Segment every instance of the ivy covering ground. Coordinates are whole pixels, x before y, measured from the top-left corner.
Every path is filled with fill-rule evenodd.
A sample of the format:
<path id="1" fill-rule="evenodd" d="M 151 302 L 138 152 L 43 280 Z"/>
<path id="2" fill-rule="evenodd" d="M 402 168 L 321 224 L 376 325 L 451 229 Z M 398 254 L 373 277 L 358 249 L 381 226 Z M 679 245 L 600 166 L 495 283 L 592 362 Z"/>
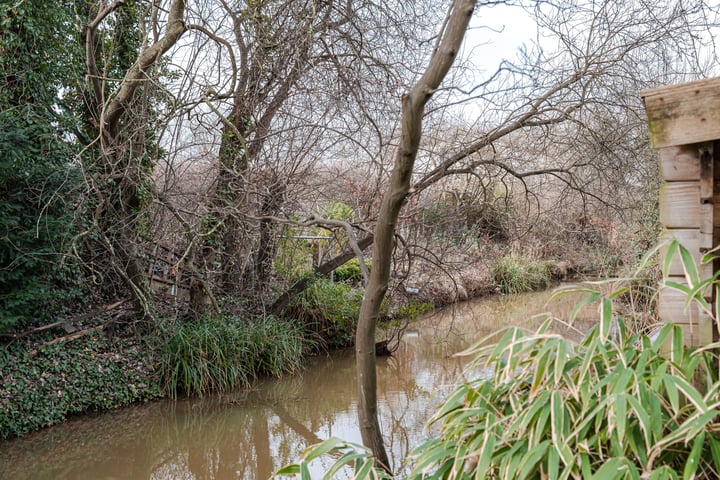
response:
<path id="1" fill-rule="evenodd" d="M 160 397 L 163 392 L 153 370 L 148 364 L 148 356 L 139 345 L 118 343 L 109 348 L 108 342 L 103 335 L 82 338 L 67 344 L 58 344 L 41 348 L 33 355 L 23 346 L 19 344 L 0 349 L 0 369 L 3 387 L 0 391 L 0 439 L 18 436 L 62 421 L 71 415 L 89 411 L 114 408 Z"/>

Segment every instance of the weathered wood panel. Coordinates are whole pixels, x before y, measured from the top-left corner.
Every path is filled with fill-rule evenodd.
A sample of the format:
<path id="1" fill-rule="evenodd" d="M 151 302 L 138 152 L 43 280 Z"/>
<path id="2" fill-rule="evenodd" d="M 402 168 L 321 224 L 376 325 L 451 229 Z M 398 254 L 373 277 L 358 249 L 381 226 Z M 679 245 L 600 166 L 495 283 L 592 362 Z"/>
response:
<path id="1" fill-rule="evenodd" d="M 695 346 L 706 345 L 712 342 L 712 337 L 713 333 L 712 326 L 712 320 L 708 317 L 704 317 L 702 320 L 694 324 L 676 324 L 683 330 L 684 342 L 686 346 Z"/>
<path id="2" fill-rule="evenodd" d="M 682 292 L 663 286 L 659 288 L 658 297 L 658 315 L 660 319 L 665 322 L 671 322 L 681 324 L 697 324 L 699 317 L 698 307 L 692 302 L 686 309 L 685 304 L 685 296 Z M 668 279 L 680 283 L 685 283 L 683 278 L 677 277 L 673 277 Z"/>
<path id="3" fill-rule="evenodd" d="M 640 92 L 645 102 L 652 147 L 661 148 L 676 145 L 684 145 L 720 139 L 720 78 L 714 78 L 670 86 L 661 87 Z"/>
<path id="4" fill-rule="evenodd" d="M 682 292 L 666 287 L 661 287 L 659 291 L 658 304 L 658 314 L 661 321 L 666 322 L 671 322 L 683 328 L 686 344 L 691 345 L 704 345 L 712 342 L 713 339 L 714 325 L 712 318 L 699 308 L 696 302 L 691 302 L 686 308 L 685 304 L 686 298 Z M 684 279 L 679 277 L 672 277 L 670 280 L 685 284 Z"/>
<path id="5" fill-rule="evenodd" d="M 680 181 L 698 181 L 700 177 L 700 170 L 699 153 L 697 147 L 693 145 L 680 145 L 660 149 L 659 154 L 659 166 L 661 175 L 664 180 L 673 182 Z"/>
<path id="6" fill-rule="evenodd" d="M 699 228 L 700 224 L 700 215 L 699 182 L 674 182 L 663 184 L 660 189 L 660 222 L 667 228 L 677 228 L 681 229 L 692 228 Z"/>
<path id="7" fill-rule="evenodd" d="M 660 188 L 660 222 L 667 228 L 673 229 L 700 228 L 709 229 L 710 221 L 714 218 L 715 228 L 720 220 L 720 196 L 716 191 L 711 206 L 705 206 L 704 216 L 701 212 L 700 191 L 699 182 L 672 182 L 663 184 Z"/>
<path id="8" fill-rule="evenodd" d="M 699 181 L 700 189 L 700 199 L 703 203 L 712 201 L 714 192 L 714 168 L 713 147 L 713 143 L 709 142 L 698 146 L 700 169 L 700 177 Z"/>

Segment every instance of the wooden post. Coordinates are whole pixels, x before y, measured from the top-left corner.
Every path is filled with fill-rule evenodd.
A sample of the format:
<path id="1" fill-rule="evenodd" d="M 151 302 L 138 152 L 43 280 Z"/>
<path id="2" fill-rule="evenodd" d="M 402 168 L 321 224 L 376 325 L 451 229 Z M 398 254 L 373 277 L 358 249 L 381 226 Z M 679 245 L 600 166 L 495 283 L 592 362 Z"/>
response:
<path id="1" fill-rule="evenodd" d="M 710 279 L 716 270 L 715 261 L 702 266 L 700 261 L 703 255 L 719 244 L 720 218 L 720 189 L 718 182 L 720 167 L 716 168 L 717 159 L 715 144 L 720 138 L 720 78 L 652 89 L 642 92 L 647 112 L 651 146 L 659 150 L 660 172 L 664 182 L 660 191 L 660 219 L 665 229 L 662 238 L 677 240 L 690 250 L 698 266 L 701 279 Z M 686 333 L 686 343 L 699 346 L 711 343 L 718 334 L 713 318 L 693 305 L 685 308 L 685 298 L 680 292 L 667 288 L 660 288 L 658 311 L 662 320 L 680 325 Z M 685 275 L 680 262 L 674 259 L 670 266 L 670 280 L 685 283 Z M 714 302 L 712 288 L 702 293 L 707 301 Z"/>

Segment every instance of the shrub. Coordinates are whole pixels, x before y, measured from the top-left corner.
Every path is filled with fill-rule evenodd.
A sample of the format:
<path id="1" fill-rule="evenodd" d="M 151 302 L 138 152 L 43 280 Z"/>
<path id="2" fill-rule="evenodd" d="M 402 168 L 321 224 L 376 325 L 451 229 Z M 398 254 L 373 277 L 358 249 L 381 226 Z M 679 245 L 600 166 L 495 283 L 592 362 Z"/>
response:
<path id="1" fill-rule="evenodd" d="M 341 282 L 334 282 L 324 279 L 319 279 L 292 302 L 290 314 L 295 317 L 308 328 L 318 334 L 322 340 L 331 348 L 341 348 L 352 344 L 362 301 L 363 291 Z"/>
<path id="2" fill-rule="evenodd" d="M 225 391 L 248 385 L 251 380 L 262 375 L 280 376 L 285 373 L 299 370 L 306 344 L 298 327 L 271 317 L 260 318 L 252 321 L 245 321 L 236 317 L 216 316 L 202 317 L 168 327 L 158 346 L 159 371 L 165 390 L 174 397 L 181 393 L 202 395 L 212 390 Z"/>
<path id="3" fill-rule="evenodd" d="M 532 291 L 547 288 L 552 284 L 552 264 L 549 262 L 545 262 L 525 257 L 514 255 L 506 255 L 497 260 L 493 268 L 493 278 L 498 290 L 503 293 L 518 293 Z"/>
<path id="4" fill-rule="evenodd" d="M 355 285 L 362 283 L 363 278 L 359 260 L 357 258 L 353 258 L 333 271 L 333 279 L 336 281 L 349 283 Z M 369 260 L 365 260 L 365 264 L 369 272 L 372 262 Z"/>
<path id="5" fill-rule="evenodd" d="M 81 291 L 77 271 L 71 268 L 63 254 L 65 244 L 73 234 L 73 224 L 76 207 L 69 203 L 74 199 L 69 190 L 76 184 L 78 171 L 67 163 L 72 156 L 69 146 L 58 140 L 58 135 L 47 119 L 34 114 L 30 109 L 12 110 L 0 110 L 0 213 L 0 275 L 0 333 L 23 327 L 32 322 L 39 323 L 50 320 L 64 306 L 79 298 Z"/>
<path id="6" fill-rule="evenodd" d="M 576 345 L 543 329 L 536 335 L 526 336 L 517 328 L 509 329 L 498 344 L 471 350 L 478 358 L 475 363 L 493 371 L 491 378 L 481 378 L 462 384 L 444 403 L 430 422 L 440 428 L 440 433 L 418 448 L 414 460 L 415 468 L 409 478 L 672 478 L 685 477 L 716 478 L 716 466 L 720 466 L 720 440 L 715 432 L 719 425 L 713 420 L 720 412 L 715 398 L 720 387 L 709 353 L 684 350 L 681 329 L 668 324 L 655 341 L 639 336 L 625 337 L 623 324 L 619 323 L 620 339 L 616 342 L 608 337 L 610 318 L 600 326 L 593 328 L 581 343 Z M 693 382 L 711 386 L 704 395 Z M 662 347 L 668 340 L 672 346 L 671 353 L 665 354 Z M 426 477 L 420 472 L 434 472 Z"/>
<path id="7" fill-rule="evenodd" d="M 609 338 L 610 321 L 592 329 L 578 346 L 547 331 L 547 324 L 534 335 L 527 336 L 518 328 L 509 329 L 496 345 L 476 347 L 468 352 L 478 356 L 474 365 L 491 374 L 460 385 L 443 403 L 431 421 L 440 431 L 416 449 L 410 460 L 413 469 L 405 479 L 462 479 L 481 478 L 526 479 L 717 478 L 720 461 L 720 445 L 717 396 L 720 386 L 714 366 L 717 360 L 708 352 L 684 349 L 681 328 L 667 324 L 654 341 L 646 337 L 625 335 L 622 322 L 618 323 L 620 338 L 617 342 Z M 364 469 L 353 478 L 384 478 L 381 471 L 368 462 L 373 457 L 366 449 L 332 439 L 310 449 L 297 463 L 280 472 L 300 474 L 303 480 L 312 477 L 302 473 L 301 466 L 318 455 L 312 455 L 321 448 L 342 455 L 332 467 L 333 472 L 349 459 L 359 459 Z M 663 345 L 673 345 L 669 353 L 664 353 Z M 707 386 L 701 391 L 693 385 Z"/>
<path id="8" fill-rule="evenodd" d="M 405 304 L 399 307 L 395 316 L 400 318 L 409 320 L 410 322 L 417 320 L 417 318 L 426 313 L 433 311 L 436 305 L 430 302 L 422 302 L 416 299 L 412 299 Z"/>

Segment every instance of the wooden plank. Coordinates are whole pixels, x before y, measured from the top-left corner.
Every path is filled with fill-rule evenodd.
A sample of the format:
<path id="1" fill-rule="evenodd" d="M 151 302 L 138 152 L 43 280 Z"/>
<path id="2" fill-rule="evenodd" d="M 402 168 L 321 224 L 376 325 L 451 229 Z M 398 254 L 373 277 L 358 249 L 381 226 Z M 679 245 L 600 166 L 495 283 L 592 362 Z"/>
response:
<path id="1" fill-rule="evenodd" d="M 641 92 L 645 102 L 651 145 L 655 148 L 660 148 L 677 145 L 684 145 L 720 139 L 720 77 L 646 90 Z"/>
<path id="2" fill-rule="evenodd" d="M 700 177 L 700 166 L 698 154 L 698 149 L 693 145 L 682 145 L 663 148 L 659 150 L 659 167 L 662 178 L 667 181 L 697 181 Z"/>
<path id="3" fill-rule="evenodd" d="M 684 344 L 687 346 L 703 346 L 713 342 L 706 339 L 712 338 L 713 333 L 711 320 L 707 319 L 695 324 L 677 324 L 683 330 Z"/>
<path id="4" fill-rule="evenodd" d="M 699 217 L 700 223 L 699 225 L 700 229 L 700 233 L 709 233 L 711 236 L 715 228 L 715 205 L 712 203 L 703 203 L 697 208 L 700 210 Z M 702 244 L 699 248 L 704 248 Z M 710 247 L 712 248 L 712 244 Z"/>
<path id="5" fill-rule="evenodd" d="M 699 228 L 700 224 L 700 213 L 699 186 L 698 182 L 674 182 L 663 184 L 660 188 L 660 221 L 665 227 L 673 229 Z"/>
<path id="6" fill-rule="evenodd" d="M 699 235 L 698 250 L 701 254 L 704 254 L 711 250 L 714 246 L 714 233 L 708 233 L 701 231 Z"/>
<path id="7" fill-rule="evenodd" d="M 714 339 L 716 327 L 714 319 L 710 315 L 705 312 L 701 312 L 698 324 L 698 330 L 699 342 L 697 345 L 703 346 L 712 343 Z"/>
<path id="8" fill-rule="evenodd" d="M 702 207 L 699 198 L 699 184 L 695 182 L 673 182 L 663 184 L 660 189 L 660 222 L 668 229 L 695 229 L 702 228 L 707 233 L 713 232 L 714 238 L 720 238 L 720 192 L 716 191 L 712 203 Z M 712 218 L 712 228 L 709 227 Z"/>
<path id="9" fill-rule="evenodd" d="M 693 303 L 685 307 L 685 296 L 683 293 L 668 287 L 661 286 L 658 293 L 658 317 L 664 322 L 671 322 L 679 324 L 697 324 L 699 317 L 698 307 Z M 681 283 L 685 283 L 684 278 L 677 277 L 673 277 L 669 279 Z"/>

